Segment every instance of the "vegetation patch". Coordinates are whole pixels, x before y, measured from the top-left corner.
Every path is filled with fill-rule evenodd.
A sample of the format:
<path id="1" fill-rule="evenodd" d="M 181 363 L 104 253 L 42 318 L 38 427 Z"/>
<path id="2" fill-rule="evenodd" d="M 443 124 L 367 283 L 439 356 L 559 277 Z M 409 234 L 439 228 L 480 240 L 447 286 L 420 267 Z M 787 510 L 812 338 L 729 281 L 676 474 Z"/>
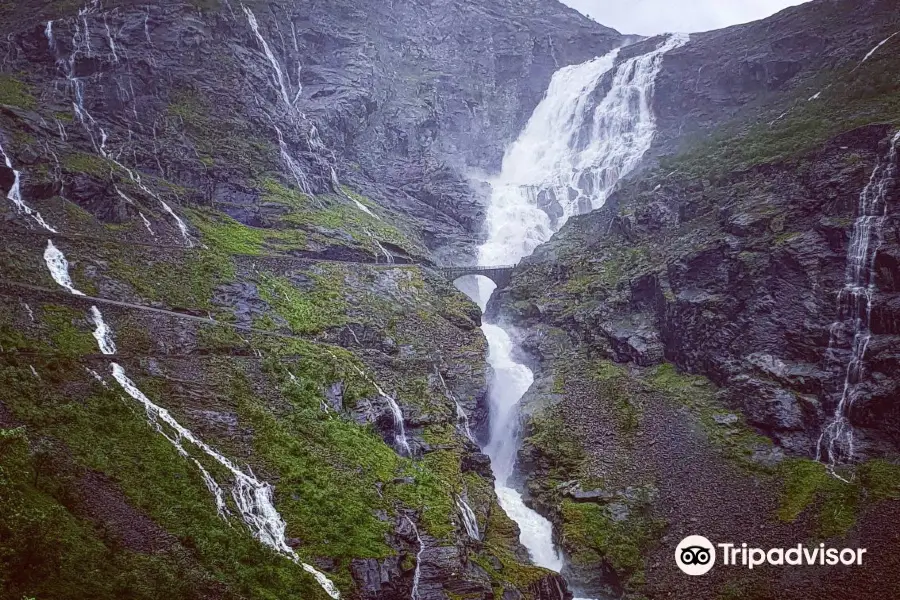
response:
<path id="1" fill-rule="evenodd" d="M 591 566 L 606 562 L 631 585 L 638 585 L 643 582 L 644 557 L 656 542 L 665 524 L 650 514 L 649 502 L 603 505 L 591 503 L 580 503 L 565 498 L 561 505 L 563 543 L 573 563 L 583 566 Z"/>
<path id="2" fill-rule="evenodd" d="M 842 536 L 855 524 L 860 500 L 860 485 L 845 482 L 829 474 L 825 465 L 819 462 L 806 459 L 788 459 L 779 466 L 779 474 L 784 482 L 777 516 L 781 521 L 792 522 L 809 507 L 815 505 L 817 510 L 818 534 L 824 537 Z"/>
<path id="3" fill-rule="evenodd" d="M 549 468 L 541 479 L 541 485 L 548 488 L 554 488 L 559 484 L 577 478 L 580 474 L 584 458 L 584 451 L 579 440 L 574 437 L 568 428 L 559 407 L 551 407 L 532 415 L 528 425 L 531 432 L 524 441 L 535 453 L 537 458 Z"/>
<path id="4" fill-rule="evenodd" d="M 62 167 L 67 171 L 71 173 L 81 173 L 104 179 L 110 178 L 114 172 L 118 169 L 117 165 L 97 155 L 77 152 L 63 156 L 61 160 Z"/>
<path id="5" fill-rule="evenodd" d="M 29 86 L 25 83 L 9 74 L 0 74 L 0 104 L 3 104 L 28 110 L 36 108 L 37 103 Z"/>
<path id="6" fill-rule="evenodd" d="M 65 355 L 80 356 L 96 352 L 97 347 L 96 342 L 91 333 L 83 329 L 85 322 L 85 312 L 62 306 L 46 305 L 41 308 L 41 320 L 50 330 L 50 339 L 54 348 Z"/>
<path id="7" fill-rule="evenodd" d="M 515 523 L 505 514 L 495 500 L 490 506 L 488 519 L 485 525 L 484 536 L 484 553 L 471 558 L 486 571 L 495 583 L 494 593 L 496 598 L 503 598 L 503 582 L 522 590 L 525 590 L 550 574 L 547 570 L 529 565 L 523 565 L 512 550 L 519 544 L 519 531 Z M 492 557 L 497 560 L 491 560 L 487 557 Z"/>
<path id="8" fill-rule="evenodd" d="M 188 308 L 211 311 L 215 309 L 212 302 L 215 287 L 233 279 L 235 274 L 233 261 L 226 254 L 208 249 L 197 248 L 183 251 L 178 259 L 173 261 L 168 255 L 147 260 L 145 256 L 128 250 L 119 253 L 110 258 L 110 270 L 116 278 L 129 284 L 140 297 L 150 301 L 163 302 L 169 307 Z"/>
<path id="9" fill-rule="evenodd" d="M 895 74 L 900 66 L 896 52 L 882 51 L 861 65 L 819 74 L 814 83 L 822 87 L 822 95 L 811 102 L 806 92 L 797 93 L 792 97 L 784 98 L 755 124 L 733 123 L 699 139 L 694 145 L 674 157 L 661 161 L 661 172 L 679 171 L 698 176 L 721 175 L 761 164 L 792 159 L 813 150 L 839 134 L 866 125 L 877 123 L 900 123 L 900 92 L 896 84 Z"/>
<path id="10" fill-rule="evenodd" d="M 633 380 L 626 368 L 611 361 L 602 360 L 598 363 L 594 376 L 600 394 L 603 400 L 611 405 L 617 424 L 617 430 L 621 432 L 627 437 L 635 433 L 640 425 L 643 415 L 644 408 L 640 392 L 633 384 Z"/>
<path id="11" fill-rule="evenodd" d="M 672 363 L 664 363 L 652 369 L 644 377 L 651 389 L 682 406 L 686 407 L 698 418 L 703 429 L 709 440 L 727 456 L 733 459 L 743 467 L 752 470 L 761 470 L 762 466 L 750 459 L 757 450 L 772 446 L 771 440 L 752 431 L 740 417 L 719 404 L 715 397 L 716 391 L 714 384 L 704 377 L 680 373 Z M 716 417 L 722 417 L 732 415 L 738 416 L 738 421 L 726 426 L 716 421 Z"/>
<path id="12" fill-rule="evenodd" d="M 343 273 L 339 267 L 322 265 L 317 273 L 309 273 L 309 290 L 301 290 L 287 278 L 268 275 L 262 275 L 259 282 L 259 291 L 261 298 L 267 302 L 278 315 L 285 319 L 294 333 L 303 334 L 311 334 L 318 333 L 329 327 L 346 324 L 347 307 L 341 292 Z"/>
<path id="13" fill-rule="evenodd" d="M 192 222 L 201 232 L 208 245 L 217 251 L 229 255 L 261 255 L 270 250 L 275 252 L 306 248 L 306 237 L 304 233 L 295 229 L 285 230 L 264 229 L 247 226 L 228 216 L 211 211 L 191 210 Z"/>

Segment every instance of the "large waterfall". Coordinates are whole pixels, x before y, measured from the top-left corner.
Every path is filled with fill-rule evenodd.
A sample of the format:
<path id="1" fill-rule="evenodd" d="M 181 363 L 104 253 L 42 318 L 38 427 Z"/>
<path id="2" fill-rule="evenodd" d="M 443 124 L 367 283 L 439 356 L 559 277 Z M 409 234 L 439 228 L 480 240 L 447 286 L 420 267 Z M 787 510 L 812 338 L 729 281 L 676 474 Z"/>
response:
<path id="1" fill-rule="evenodd" d="M 651 144 L 655 130 L 652 102 L 654 83 L 665 53 L 688 42 L 687 35 L 670 35 L 651 52 L 616 63 L 620 51 L 556 72 L 542 101 L 535 110 L 524 130 L 505 155 L 501 173 L 491 182 L 492 192 L 486 220 L 488 239 L 479 249 L 480 265 L 514 264 L 550 238 L 569 217 L 601 207 L 620 180 L 635 168 Z M 536 564 L 558 572 L 563 568 L 563 559 L 553 543 L 552 523 L 528 507 L 512 481 L 519 442 L 519 401 L 534 381 L 532 372 L 514 359 L 514 344 L 509 332 L 499 324 L 485 323 L 482 328 L 489 345 L 489 361 L 495 373 L 490 392 L 490 436 L 485 451 L 491 460 L 496 490 L 501 506 L 520 527 L 522 541 Z M 479 281 L 479 302 L 484 309 L 494 289 L 489 282 Z M 597 88 L 608 85 L 608 91 L 597 101 Z"/>

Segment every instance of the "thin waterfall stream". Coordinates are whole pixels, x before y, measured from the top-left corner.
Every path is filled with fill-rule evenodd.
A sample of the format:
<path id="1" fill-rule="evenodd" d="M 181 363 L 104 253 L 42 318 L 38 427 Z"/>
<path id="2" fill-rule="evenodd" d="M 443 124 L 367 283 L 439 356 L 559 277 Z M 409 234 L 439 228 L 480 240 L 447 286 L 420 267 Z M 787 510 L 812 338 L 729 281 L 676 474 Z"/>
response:
<path id="1" fill-rule="evenodd" d="M 897 178 L 900 149 L 900 131 L 891 138 L 886 156 L 877 164 L 859 198 L 856 218 L 848 247 L 844 286 L 838 294 L 838 319 L 832 324 L 827 358 L 831 358 L 842 336 L 850 337 L 850 356 L 846 363 L 843 388 L 833 416 L 824 429 L 818 441 L 816 459 L 826 463 L 831 473 L 841 479 L 834 468 L 854 461 L 856 453 L 854 431 L 849 416 L 865 378 L 865 358 L 872 335 L 872 301 L 877 290 L 875 283 L 875 260 L 883 242 L 885 222 L 888 218 L 888 206 L 891 187 Z"/>
<path id="2" fill-rule="evenodd" d="M 225 519 L 230 514 L 222 487 L 198 459 L 191 455 L 183 442 L 187 442 L 232 475 L 231 496 L 240 518 L 260 542 L 292 560 L 313 577 L 330 598 L 338 600 L 341 596 L 337 587 L 325 574 L 300 559 L 285 537 L 287 524 L 275 508 L 273 487 L 267 482 L 257 479 L 249 468 L 244 472 L 232 461 L 207 444 L 176 420 L 169 411 L 150 400 L 127 375 L 124 368 L 118 362 L 110 362 L 111 374 L 125 392 L 144 407 L 149 424 L 172 444 L 179 454 L 197 466 L 207 488 L 213 496 L 218 514 Z M 55 282 L 75 296 L 84 296 L 73 285 L 66 256 L 49 240 L 44 256 L 46 265 Z M 100 310 L 95 306 L 90 307 L 90 316 L 95 327 L 93 335 L 103 355 L 114 356 L 117 352 L 111 329 L 106 323 Z M 106 385 L 100 374 L 93 373 L 97 380 Z"/>
<path id="3" fill-rule="evenodd" d="M 620 180 L 634 170 L 652 143 L 656 125 L 652 105 L 655 80 L 666 53 L 689 42 L 688 35 L 672 34 L 650 52 L 618 62 L 619 50 L 579 65 L 563 68 L 555 73 L 545 95 L 516 141 L 507 149 L 500 174 L 490 182 L 492 190 L 486 217 L 487 241 L 479 248 L 478 265 L 485 266 L 516 264 L 554 234 L 570 217 L 601 208 Z M 494 373 L 489 392 L 490 414 L 489 438 L 484 450 L 489 457 L 495 478 L 495 488 L 501 507 L 520 527 L 520 539 L 536 565 L 558 572 L 564 569 L 565 559 L 554 543 L 552 523 L 527 505 L 514 479 L 520 429 L 519 403 L 534 381 L 533 371 L 516 360 L 514 338 L 504 324 L 485 321 L 481 327 L 489 345 L 488 361 Z M 480 277 L 474 298 L 484 312 L 496 286 Z M 609 91 L 600 99 L 594 98 L 596 89 L 608 79 Z"/>

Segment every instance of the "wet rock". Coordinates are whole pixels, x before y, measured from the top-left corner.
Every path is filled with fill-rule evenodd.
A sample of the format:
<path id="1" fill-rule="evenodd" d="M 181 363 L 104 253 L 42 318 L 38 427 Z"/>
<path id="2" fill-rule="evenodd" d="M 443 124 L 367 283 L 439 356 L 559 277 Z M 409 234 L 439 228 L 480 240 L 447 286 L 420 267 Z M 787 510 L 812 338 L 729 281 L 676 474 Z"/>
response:
<path id="1" fill-rule="evenodd" d="M 491 468 L 490 459 L 487 455 L 481 452 L 472 452 L 464 455 L 461 465 L 462 472 L 474 472 L 485 478 L 492 478 L 493 476 Z"/>
<path id="2" fill-rule="evenodd" d="M 325 397 L 327 402 L 331 409 L 339 412 L 343 412 L 343 402 L 344 386 L 343 382 L 338 381 L 325 388 Z"/>

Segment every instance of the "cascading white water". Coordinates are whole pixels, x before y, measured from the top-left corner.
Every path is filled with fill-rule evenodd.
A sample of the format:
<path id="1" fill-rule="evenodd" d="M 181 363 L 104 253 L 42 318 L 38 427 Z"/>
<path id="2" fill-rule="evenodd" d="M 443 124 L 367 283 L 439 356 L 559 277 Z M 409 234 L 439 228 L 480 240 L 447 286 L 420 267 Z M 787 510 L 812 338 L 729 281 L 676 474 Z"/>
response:
<path id="1" fill-rule="evenodd" d="M 649 148 L 656 130 L 652 104 L 654 84 L 665 53 L 688 42 L 687 35 L 670 35 L 652 51 L 617 63 L 618 50 L 580 65 L 563 68 L 554 75 L 544 99 L 535 110 L 521 135 L 505 154 L 501 173 L 494 180 L 486 218 L 487 240 L 479 249 L 479 264 L 485 266 L 514 264 L 547 240 L 569 217 L 601 207 L 622 177 L 633 171 Z M 498 325 L 485 322 L 482 327 L 489 344 L 489 361 L 495 373 L 490 392 L 490 439 L 484 451 L 490 456 L 499 503 L 521 530 L 520 539 L 536 564 L 559 572 L 564 562 L 554 546 L 551 523 L 526 506 L 520 493 L 512 487 L 519 433 L 518 403 L 534 381 L 532 372 L 513 358 L 514 345 L 508 332 Z M 484 310 L 494 288 L 491 283 L 480 280 L 478 301 Z M 594 101 L 595 93 L 611 71 L 609 90 L 599 102 Z"/>
<path id="2" fill-rule="evenodd" d="M 829 346 L 829 357 L 840 335 L 848 330 L 852 335 L 850 358 L 847 364 L 841 397 L 831 421 L 824 428 L 817 445 L 817 460 L 825 460 L 833 474 L 836 466 L 852 461 L 855 455 L 854 432 L 848 415 L 858 395 L 858 386 L 864 381 L 864 362 L 871 336 L 871 315 L 873 295 L 876 291 L 874 276 L 875 259 L 883 241 L 883 228 L 888 216 L 889 193 L 898 176 L 898 148 L 900 144 L 900 131 L 891 140 L 888 153 L 876 166 L 859 198 L 857 215 L 848 248 L 845 284 L 838 296 L 838 320 L 832 325 Z"/>
<path id="3" fill-rule="evenodd" d="M 185 453 L 179 441 L 185 439 L 231 473 L 234 479 L 231 495 L 242 519 L 259 541 L 301 565 L 304 570 L 313 575 L 319 584 L 331 598 L 338 599 L 340 594 L 335 585 L 323 574 L 310 565 L 301 562 L 294 551 L 287 543 L 285 536 L 286 525 L 274 505 L 272 487 L 267 483 L 257 479 L 250 473 L 245 473 L 239 469 L 227 458 L 218 453 L 175 420 L 167 410 L 158 406 L 139 390 L 135 384 L 127 376 L 123 368 L 118 363 L 111 363 L 112 375 L 129 396 L 143 405 L 151 422 L 159 428 L 160 421 L 176 432 L 177 437 L 174 443 Z M 224 503 L 218 484 L 210 486 L 207 480 L 207 484 L 215 495 L 217 507 L 220 511 Z M 212 479 L 208 472 L 204 471 L 204 479 Z"/>
<path id="4" fill-rule="evenodd" d="M 112 333 L 103 319 L 102 314 L 96 306 L 92 306 L 90 310 L 95 329 L 92 334 L 96 340 L 101 351 L 105 355 L 113 355 L 118 351 L 112 338 Z"/>
<path id="5" fill-rule="evenodd" d="M 420 535 L 416 525 L 409 517 L 405 517 L 411 527 L 416 537 L 419 547 L 416 558 L 416 562 L 414 574 L 413 585 L 411 592 L 411 600 L 419 600 L 419 587 L 421 575 L 421 567 L 422 557 L 425 551 L 425 545 Z"/>
<path id="6" fill-rule="evenodd" d="M 186 224 L 164 199 L 150 190 L 142 181 L 139 173 L 127 167 L 107 149 L 108 134 L 85 108 L 84 101 L 84 82 L 75 75 L 75 61 L 79 54 L 89 57 L 93 54 L 90 44 L 90 36 L 87 16 L 94 13 L 99 7 L 99 3 L 92 2 L 79 11 L 80 25 L 76 20 L 72 43 L 73 51 L 67 60 L 59 60 L 58 64 L 67 68 L 66 78 L 74 94 L 73 111 L 89 137 L 97 153 L 123 170 L 142 191 L 159 202 L 163 209 L 174 221 L 187 246 L 193 248 L 193 242 Z M 107 25 L 108 41 L 113 62 L 119 62 L 114 40 Z M 121 191 L 117 190 L 120 196 L 133 203 Z M 141 215 L 149 231 L 153 234 L 145 217 Z M 96 140 L 99 134 L 99 145 Z"/>
<path id="7" fill-rule="evenodd" d="M 479 526 L 474 512 L 467 502 L 462 496 L 457 496 L 456 501 L 457 507 L 460 511 L 463 523 L 467 533 L 471 538 L 477 541 L 481 539 Z"/>
<path id="8" fill-rule="evenodd" d="M 492 469 L 495 476 L 495 489 L 501 508 L 519 525 L 521 542 L 528 550 L 534 563 L 539 566 L 559 572 L 564 563 L 553 542 L 552 523 L 528 507 L 510 480 L 514 472 L 518 442 L 518 403 L 533 383 L 533 373 L 525 365 L 517 363 L 512 358 L 513 344 L 509 334 L 499 326 L 485 323 L 482 329 L 488 341 L 489 349 L 488 361 L 495 372 L 490 391 L 490 440 L 484 451 L 490 457 Z"/>
<path id="9" fill-rule="evenodd" d="M 253 12 L 245 6 L 242 6 L 252 31 L 263 49 L 265 55 L 273 71 L 273 78 L 280 95 L 289 111 L 293 109 L 302 92 L 302 87 L 298 86 L 299 88 L 294 97 L 293 102 L 290 98 L 290 93 L 288 89 L 289 81 L 286 80 L 281 67 L 278 61 L 267 42 L 260 32 L 257 20 Z"/>
<path id="10" fill-rule="evenodd" d="M 278 138 L 281 158 L 292 175 L 301 191 L 308 195 L 312 195 L 312 191 L 305 173 L 297 161 L 290 155 L 289 150 L 283 136 L 281 129 L 277 126 L 274 127 Z"/>
<path id="11" fill-rule="evenodd" d="M 462 426 L 462 430 L 465 436 L 475 444 L 475 439 L 470 427 L 470 422 L 467 414 L 455 395 L 450 391 L 442 375 L 436 367 L 435 370 L 443 389 L 446 397 L 454 402 L 456 410 L 456 415 L 458 423 Z"/>
<path id="12" fill-rule="evenodd" d="M 393 397 L 385 393 L 378 385 L 373 383 L 381 398 L 387 401 L 391 411 L 394 423 L 395 435 L 395 443 L 399 448 L 402 455 L 411 456 L 412 452 L 407 437 L 405 429 L 404 417 L 401 409 L 399 405 Z"/>
<path id="13" fill-rule="evenodd" d="M 14 176 L 14 181 L 12 186 L 7 193 L 7 197 L 15 206 L 18 212 L 30 217 L 42 227 L 48 231 L 54 233 L 58 232 L 47 223 L 39 212 L 26 205 L 21 195 L 21 175 L 20 171 L 14 169 L 11 159 L 6 153 L 1 144 L 0 146 L 0 154 L 2 154 L 6 167 L 12 171 Z"/>
<path id="14" fill-rule="evenodd" d="M 899 31 L 890 35 L 890 36 L 879 43 L 867 53 L 857 66 L 856 69 L 860 66 L 873 56 L 879 49 L 900 33 Z"/>
<path id="15" fill-rule="evenodd" d="M 52 240 L 48 240 L 48 243 L 44 253 L 44 259 L 52 278 L 59 285 L 75 295 L 84 296 L 84 293 L 75 288 L 69 273 L 69 264 L 64 254 L 52 244 Z"/>
<path id="16" fill-rule="evenodd" d="M 231 495 L 241 518 L 259 541 L 291 559 L 312 575 L 327 594 L 334 599 L 340 599 L 340 592 L 330 579 L 310 565 L 303 563 L 285 539 L 286 524 L 275 507 L 272 487 L 266 482 L 258 480 L 248 469 L 248 474 L 242 471 L 233 463 L 180 424 L 168 411 L 152 402 L 126 374 L 123 366 L 113 362 L 110 367 L 113 377 L 127 394 L 143 405 L 149 421 L 185 458 L 189 458 L 198 468 L 208 489 L 213 495 L 219 515 L 225 518 L 229 513 L 222 488 L 197 459 L 190 456 L 181 441 L 186 440 L 232 474 L 234 480 Z M 114 355 L 117 350 L 110 330 L 97 306 L 92 306 L 91 315 L 95 328 L 93 334 L 103 355 Z M 173 437 L 167 434 L 162 427 L 163 423 L 176 433 Z"/>
<path id="17" fill-rule="evenodd" d="M 479 265 L 512 265 L 547 240 L 569 217 L 601 207 L 620 179 L 633 171 L 651 145 L 655 130 L 655 120 L 651 106 L 655 81 L 665 53 L 686 43 L 689 36 L 678 34 L 669 37 L 653 51 L 633 57 L 615 66 L 618 50 L 582 64 L 564 68 L 554 74 L 545 97 L 535 110 L 522 133 L 505 154 L 500 175 L 491 181 L 492 193 L 486 216 L 488 240 L 479 250 Z M 599 103 L 592 104 L 592 95 L 607 73 L 613 69 L 611 88 Z"/>
<path id="18" fill-rule="evenodd" d="M 352 365 L 356 372 L 374 387 L 381 398 L 386 401 L 392 413 L 394 424 L 394 428 L 395 444 L 401 455 L 410 456 L 413 454 L 406 434 L 404 418 L 401 408 L 394 398 L 386 393 L 377 383 L 370 378 L 358 366 Z M 337 361 L 337 357 L 331 351 L 325 351 Z"/>

